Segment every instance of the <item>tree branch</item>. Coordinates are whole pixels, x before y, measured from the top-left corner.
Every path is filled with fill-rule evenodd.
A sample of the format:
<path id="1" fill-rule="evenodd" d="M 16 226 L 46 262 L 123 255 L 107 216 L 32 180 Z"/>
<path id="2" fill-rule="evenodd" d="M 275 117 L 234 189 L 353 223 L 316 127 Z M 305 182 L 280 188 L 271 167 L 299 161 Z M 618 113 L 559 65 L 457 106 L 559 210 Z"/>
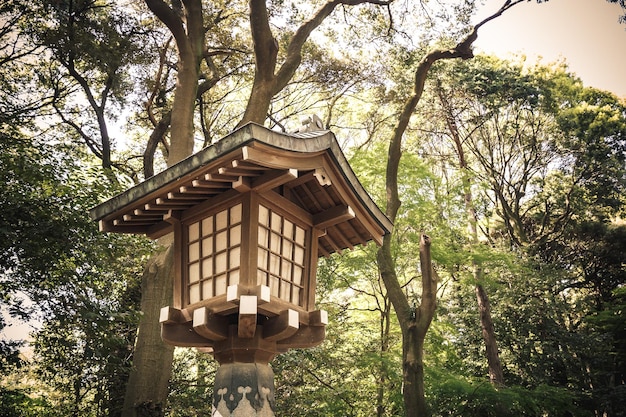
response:
<path id="1" fill-rule="evenodd" d="M 273 36 L 269 23 L 269 18 L 266 4 L 266 0 L 250 0 L 250 22 L 255 58 L 256 77 L 266 80 L 272 80 L 274 77 L 274 72 L 278 51 L 278 43 Z"/>
<path id="2" fill-rule="evenodd" d="M 177 13 L 172 9 L 162 0 L 145 0 L 145 2 L 148 7 L 160 21 L 164 23 L 171 32 L 174 37 L 179 48 L 182 46 L 181 43 L 186 43 L 186 33 L 181 20 Z"/>
<path id="3" fill-rule="evenodd" d="M 285 61 L 279 70 L 276 75 L 276 83 L 274 87 L 276 93 L 283 89 L 292 77 L 299 66 L 302 58 L 301 52 L 304 44 L 315 29 L 320 26 L 323 22 L 334 10 L 339 5 L 357 6 L 361 4 L 390 5 L 394 0 L 334 0 L 326 3 L 318 10 L 312 18 L 302 24 L 296 31 L 287 48 L 287 55 Z"/>

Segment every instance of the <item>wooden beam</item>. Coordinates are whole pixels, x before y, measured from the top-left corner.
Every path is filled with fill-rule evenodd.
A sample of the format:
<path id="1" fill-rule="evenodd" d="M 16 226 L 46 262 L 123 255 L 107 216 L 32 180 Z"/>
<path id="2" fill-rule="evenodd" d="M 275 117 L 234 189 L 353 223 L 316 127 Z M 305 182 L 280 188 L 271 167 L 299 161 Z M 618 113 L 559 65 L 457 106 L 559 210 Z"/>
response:
<path id="1" fill-rule="evenodd" d="M 326 326 L 328 323 L 328 313 L 324 310 L 317 310 L 309 312 L 309 325 L 314 326 Z"/>
<path id="2" fill-rule="evenodd" d="M 276 169 L 283 169 L 295 166 L 302 170 L 309 170 L 318 168 L 323 166 L 323 152 L 312 153 L 286 152 L 280 150 L 276 151 L 268 147 L 259 146 L 255 144 L 255 146 L 245 146 L 241 148 L 243 157 L 242 158 L 244 162 L 254 163 L 258 165 Z"/>
<path id="3" fill-rule="evenodd" d="M 217 173 L 213 173 L 215 174 L 206 174 L 204 178 L 208 181 L 223 182 L 232 182 L 236 180 L 237 180 L 238 176 L 236 175 L 225 175 Z"/>
<path id="4" fill-rule="evenodd" d="M 250 288 L 241 285 L 236 284 L 228 286 L 226 294 L 226 302 L 235 304 L 239 305 L 241 297 L 245 295 L 253 295 L 257 297 L 257 305 L 261 305 L 271 302 L 271 291 L 269 287 L 265 285 L 260 285 Z"/>
<path id="5" fill-rule="evenodd" d="M 233 160 L 232 163 L 233 168 L 238 168 L 255 171 L 263 171 L 267 170 L 267 167 L 262 166 L 252 163 L 246 161 L 238 160 Z"/>
<path id="6" fill-rule="evenodd" d="M 322 210 L 322 206 L 321 206 L 319 201 L 318 200 L 313 194 L 309 186 L 304 186 L 299 188 L 306 196 L 309 200 L 309 203 L 304 206 L 310 206 L 307 208 L 311 211 L 315 211 Z M 300 196 L 299 200 L 303 203 L 304 203 L 304 198 Z M 314 207 L 309 207 L 312 205 Z"/>
<path id="7" fill-rule="evenodd" d="M 314 226 L 320 229 L 324 229 L 335 225 L 342 222 L 350 220 L 355 218 L 355 212 L 350 206 L 346 205 L 338 205 L 328 209 L 324 211 L 313 215 L 313 220 Z"/>
<path id="8" fill-rule="evenodd" d="M 124 222 L 141 221 L 152 221 L 156 222 L 164 220 L 163 219 L 163 214 L 160 214 L 156 213 L 158 214 L 137 215 L 133 214 L 123 214 L 122 218 Z"/>
<path id="9" fill-rule="evenodd" d="M 223 167 L 218 169 L 218 173 L 222 175 L 248 176 L 252 176 L 257 177 L 263 174 L 258 170 L 251 170 L 239 168 L 231 167 Z"/>
<path id="10" fill-rule="evenodd" d="M 258 195 L 262 200 L 262 204 L 268 205 L 268 207 L 272 210 L 285 211 L 303 222 L 309 226 L 313 226 L 311 213 L 299 206 L 293 202 L 286 199 L 275 191 L 270 190 Z"/>
<path id="11" fill-rule="evenodd" d="M 167 195 L 167 200 L 170 201 L 174 201 L 178 200 L 183 201 L 201 201 L 203 200 L 202 195 L 185 193 L 175 192 L 169 192 Z"/>
<path id="12" fill-rule="evenodd" d="M 176 323 L 183 323 L 191 321 L 191 317 L 183 311 L 179 309 L 170 306 L 166 306 L 161 308 L 160 313 L 160 323 L 165 323 L 169 324 Z"/>
<path id="13" fill-rule="evenodd" d="M 101 232 L 110 232 L 114 230 L 114 228 L 111 221 L 99 220 L 98 224 L 100 233 Z"/>
<path id="14" fill-rule="evenodd" d="M 215 195 L 219 193 L 219 189 L 210 189 L 198 187 L 188 186 L 180 186 L 179 189 L 179 193 L 190 195 L 196 195 L 210 197 Z"/>
<path id="15" fill-rule="evenodd" d="M 252 189 L 258 192 L 261 192 L 275 188 L 297 178 L 298 176 L 298 169 L 288 169 L 286 170 L 279 170 L 271 171 L 253 180 L 251 184 Z"/>
<path id="16" fill-rule="evenodd" d="M 238 191 L 238 192 L 243 193 L 249 191 L 252 187 L 250 178 L 246 177 L 240 176 L 237 180 L 232 183 L 232 188 Z"/>
<path id="17" fill-rule="evenodd" d="M 253 292 L 257 297 L 257 303 L 258 305 L 262 305 L 271 301 L 271 292 L 270 287 L 269 287 L 265 285 L 259 285 L 254 288 Z"/>
<path id="18" fill-rule="evenodd" d="M 150 225 L 140 226 L 136 224 L 131 224 L 127 223 L 118 225 L 115 225 L 110 222 L 103 221 L 101 220 L 99 224 L 99 228 L 101 232 L 107 232 L 129 234 L 148 234 L 149 230 L 150 230 L 154 223 Z"/>
<path id="19" fill-rule="evenodd" d="M 332 247 L 333 253 L 335 252 L 339 254 L 341 254 L 343 250 L 342 249 L 337 243 L 330 235 L 331 234 L 326 233 L 320 240 L 322 240 L 322 239 L 326 242 Z"/>
<path id="20" fill-rule="evenodd" d="M 318 345 L 322 343 L 325 337 L 325 326 L 303 326 L 293 335 L 285 339 L 277 341 L 277 346 L 279 349 L 290 348 L 310 348 Z"/>
<path id="21" fill-rule="evenodd" d="M 193 312 L 193 330 L 200 335 L 212 341 L 218 341 L 225 340 L 228 336 L 228 319 L 224 316 L 219 316 L 211 313 L 211 311 L 205 307 L 200 307 Z"/>
<path id="22" fill-rule="evenodd" d="M 294 188 L 302 185 L 310 181 L 315 180 L 315 171 L 310 171 L 302 175 L 301 175 L 296 179 L 295 179 L 288 184 L 287 187 L 292 188 Z"/>
<path id="23" fill-rule="evenodd" d="M 224 189 L 224 184 L 221 182 L 218 183 L 204 180 L 200 179 L 196 179 L 192 181 L 192 187 L 197 189 L 199 188 L 204 189 L 208 189 L 212 190 L 215 189 L 217 190 Z"/>
<path id="24" fill-rule="evenodd" d="M 328 186 L 332 185 L 332 182 L 329 176 L 326 172 L 324 168 L 319 168 L 314 171 L 314 175 L 320 186 Z"/>
<path id="25" fill-rule="evenodd" d="M 270 318 L 263 326 L 263 339 L 270 341 L 278 341 L 290 337 L 298 331 L 299 327 L 299 313 L 291 309 L 283 311 L 280 315 Z"/>
<path id="26" fill-rule="evenodd" d="M 173 225 L 176 224 L 180 223 L 180 219 L 181 215 L 179 211 L 177 211 L 169 210 L 167 214 L 163 215 L 163 221 Z"/>
<path id="27" fill-rule="evenodd" d="M 161 215 L 165 214 L 169 211 L 165 209 L 154 210 L 134 209 L 133 214 L 137 216 L 150 215 L 155 215 L 159 214 Z"/>
<path id="28" fill-rule="evenodd" d="M 148 226 L 152 225 L 156 222 L 154 221 L 138 219 L 126 221 L 126 220 L 115 219 L 114 221 L 113 219 L 113 226 L 119 226 L 123 227 L 127 225 L 132 226 Z"/>
<path id="29" fill-rule="evenodd" d="M 212 346 L 213 342 L 205 338 L 193 331 L 191 323 L 190 322 L 181 324 L 173 323 L 169 324 L 167 323 L 161 323 L 161 337 L 164 342 L 171 345 L 183 347 L 187 347 L 206 348 Z"/>
<path id="30" fill-rule="evenodd" d="M 144 209 L 149 211 L 152 210 L 183 210 L 194 205 L 188 201 L 184 202 L 172 202 L 168 200 L 164 199 L 158 199 L 158 202 L 153 203 L 149 203 L 144 206 Z"/>

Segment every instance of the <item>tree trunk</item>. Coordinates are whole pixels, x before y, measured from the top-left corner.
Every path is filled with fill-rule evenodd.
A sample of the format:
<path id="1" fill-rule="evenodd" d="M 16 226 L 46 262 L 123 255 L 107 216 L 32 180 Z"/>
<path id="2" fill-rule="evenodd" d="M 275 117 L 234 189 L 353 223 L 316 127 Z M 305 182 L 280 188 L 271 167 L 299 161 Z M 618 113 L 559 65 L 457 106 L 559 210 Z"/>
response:
<path id="1" fill-rule="evenodd" d="M 408 417 L 425 417 L 430 415 L 429 409 L 425 400 L 424 371 L 424 337 L 420 337 L 417 327 L 413 326 L 408 328 L 403 334 L 403 393 L 405 409 L 405 415 Z"/>
<path id="2" fill-rule="evenodd" d="M 490 381 L 495 387 L 504 386 L 504 378 L 497 345 L 493 323 L 491 318 L 490 305 L 488 297 L 482 285 L 476 284 L 475 289 L 480 317 L 481 328 L 486 350 L 486 355 L 488 363 L 489 375 Z"/>
<path id="3" fill-rule="evenodd" d="M 389 375 L 388 368 L 386 364 L 385 355 L 389 353 L 390 339 L 390 334 L 391 328 L 390 324 L 391 320 L 391 305 L 389 299 L 385 295 L 383 302 L 383 308 L 380 312 L 380 335 L 381 339 L 380 350 L 380 362 L 376 405 L 377 417 L 385 417 L 387 407 L 385 400 L 385 393 L 389 379 Z"/>
<path id="4" fill-rule="evenodd" d="M 160 417 L 164 413 L 173 358 L 173 347 L 167 345 L 161 340 L 159 318 L 160 308 L 171 304 L 173 283 L 173 234 L 160 238 L 159 243 L 163 248 L 149 260 L 142 281 L 142 294 L 141 309 L 143 314 L 140 321 L 133 358 L 133 364 L 125 397 L 123 417 Z M 148 7 L 168 28 L 174 37 L 178 52 L 178 68 L 177 81 L 171 113 L 170 144 L 167 165 L 171 166 L 190 155 L 193 151 L 194 137 L 193 119 L 199 75 L 199 70 L 204 47 L 204 32 L 201 0 L 182 0 L 184 23 L 178 10 L 174 10 L 161 0 L 145 0 Z"/>
<path id="5" fill-rule="evenodd" d="M 178 62 L 179 70 L 177 77 L 177 81 L 171 115 L 171 129 L 169 153 L 167 160 L 167 165 L 171 166 L 192 154 L 193 150 L 194 124 L 193 126 L 195 104 L 199 74 L 199 58 L 189 50 L 183 53 L 179 52 L 180 58 Z"/>
<path id="6" fill-rule="evenodd" d="M 302 23 L 292 37 L 287 47 L 285 59 L 278 69 L 277 61 L 279 46 L 277 41 L 273 36 L 269 22 L 266 0 L 249 0 L 251 33 L 254 45 L 255 63 L 255 73 L 253 87 L 243 117 L 238 126 L 251 122 L 263 124 L 267 116 L 272 98 L 282 90 L 292 79 L 302 60 L 302 49 L 311 34 L 334 10 L 339 5 L 353 6 L 366 3 L 385 5 L 389 3 L 384 0 L 330 0 L 321 6 L 310 19 Z"/>
<path id="7" fill-rule="evenodd" d="M 422 276 L 422 303 L 416 308 L 411 307 L 401 287 L 391 260 L 391 253 L 385 254 L 389 247 L 389 243 L 385 245 L 378 251 L 377 256 L 380 272 L 395 310 L 402 331 L 403 363 L 403 397 L 406 417 L 421 417 L 428 416 L 428 409 L 425 397 L 423 351 L 424 341 L 436 308 L 436 275 L 432 267 L 430 251 L 430 240 L 428 236 L 422 235 L 420 246 L 420 260 Z M 388 234 L 384 240 L 389 241 Z"/>
<path id="8" fill-rule="evenodd" d="M 130 374 L 124 404 L 123 417 L 157 417 L 163 415 L 168 391 L 168 383 L 171 372 L 173 353 L 173 347 L 165 344 L 161 341 L 159 317 L 161 306 L 171 304 L 173 281 L 173 271 L 172 267 L 173 257 L 173 235 L 169 234 L 159 240 L 161 248 L 148 262 L 142 278 L 142 296 L 141 305 L 142 317 L 139 325 L 133 358 L 133 368 Z"/>
<path id="9" fill-rule="evenodd" d="M 485 346 L 490 382 L 495 386 L 504 386 L 503 372 L 498 350 L 494 327 L 492 320 L 488 295 L 482 285 L 483 277 L 482 263 L 478 261 L 472 261 L 473 277 L 481 326 L 481 331 Z M 457 153 L 463 183 L 464 195 L 464 201 L 467 219 L 470 245 L 474 246 L 479 245 L 476 209 L 473 202 L 471 175 L 459 131 L 451 106 L 442 89 L 438 87 L 438 95 L 444 111 L 447 125 Z"/>

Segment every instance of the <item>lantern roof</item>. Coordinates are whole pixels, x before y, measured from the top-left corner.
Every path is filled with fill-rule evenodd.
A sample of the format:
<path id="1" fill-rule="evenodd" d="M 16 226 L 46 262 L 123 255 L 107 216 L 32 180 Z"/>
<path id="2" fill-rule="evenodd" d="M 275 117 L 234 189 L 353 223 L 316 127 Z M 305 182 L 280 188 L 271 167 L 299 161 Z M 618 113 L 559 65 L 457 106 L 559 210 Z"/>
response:
<path id="1" fill-rule="evenodd" d="M 145 234 L 152 238 L 157 238 L 172 231 L 171 217 L 180 218 L 181 213 L 210 207 L 212 203 L 223 200 L 225 195 L 254 191 L 262 193 L 277 193 L 310 214 L 312 225 L 324 232 L 319 239 L 318 255 L 323 256 L 373 240 L 381 245 L 383 235 L 390 232 L 392 224 L 367 193 L 351 169 L 332 132 L 327 130 L 288 134 L 274 131 L 250 122 L 216 142 L 150 178 L 90 210 L 91 219 L 99 221 L 101 231 L 121 233 Z"/>

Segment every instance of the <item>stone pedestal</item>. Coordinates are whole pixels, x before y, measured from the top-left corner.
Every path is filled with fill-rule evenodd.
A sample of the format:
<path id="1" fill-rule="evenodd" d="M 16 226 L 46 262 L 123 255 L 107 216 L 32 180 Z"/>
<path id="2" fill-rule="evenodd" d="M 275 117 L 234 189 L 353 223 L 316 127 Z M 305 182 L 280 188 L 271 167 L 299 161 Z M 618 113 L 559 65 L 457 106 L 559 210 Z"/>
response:
<path id="1" fill-rule="evenodd" d="M 235 363 L 221 364 L 216 374 L 213 401 L 213 417 L 274 417 L 274 375 L 270 365 L 258 363 Z"/>

